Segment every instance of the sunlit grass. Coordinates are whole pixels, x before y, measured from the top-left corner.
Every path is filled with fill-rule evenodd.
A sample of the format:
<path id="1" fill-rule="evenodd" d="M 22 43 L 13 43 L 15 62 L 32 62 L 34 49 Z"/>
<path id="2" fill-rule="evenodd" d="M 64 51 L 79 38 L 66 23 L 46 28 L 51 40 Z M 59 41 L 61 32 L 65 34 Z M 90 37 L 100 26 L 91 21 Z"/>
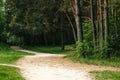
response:
<path id="1" fill-rule="evenodd" d="M 30 54 L 22 52 L 15 51 L 11 49 L 7 49 L 9 50 L 1 50 L 0 53 L 0 63 L 14 63 L 15 62 L 20 58 L 26 55 L 30 55 Z"/>
<path id="2" fill-rule="evenodd" d="M 97 58 L 94 57 L 88 58 L 77 57 L 73 54 L 76 54 L 74 53 L 71 55 L 67 55 L 68 58 L 75 62 L 83 63 L 95 65 L 102 66 L 109 66 L 116 67 L 120 67 L 120 59 L 119 58 L 113 59 L 115 58 L 111 59 L 113 58 L 109 59 Z"/>
<path id="3" fill-rule="evenodd" d="M 120 80 L 120 72 L 108 71 L 92 71 L 89 73 L 91 73 L 95 76 L 95 80 Z"/>
<path id="4" fill-rule="evenodd" d="M 10 64 L 15 62 L 20 58 L 26 55 L 32 55 L 27 53 L 17 51 L 10 49 L 10 47 L 9 46 L 4 44 L 0 44 L 0 63 L 9 63 Z"/>
<path id="5" fill-rule="evenodd" d="M 0 80 L 25 80 L 23 78 L 20 74 L 20 70 L 14 67 L 2 66 L 0 66 Z"/>

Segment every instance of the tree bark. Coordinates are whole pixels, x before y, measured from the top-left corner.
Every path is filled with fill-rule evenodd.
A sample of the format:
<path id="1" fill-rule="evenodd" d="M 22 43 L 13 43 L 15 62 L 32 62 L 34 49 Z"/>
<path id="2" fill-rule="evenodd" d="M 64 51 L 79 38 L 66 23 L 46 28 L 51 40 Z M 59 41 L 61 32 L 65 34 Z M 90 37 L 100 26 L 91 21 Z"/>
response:
<path id="1" fill-rule="evenodd" d="M 97 28 L 96 30 L 95 18 L 94 9 L 93 0 L 90 0 L 91 10 L 91 15 L 92 25 L 93 33 L 93 37 L 94 49 L 95 51 L 97 44 L 97 30 L 96 32 Z"/>
<path id="2" fill-rule="evenodd" d="M 108 39 L 109 31 L 108 18 L 108 0 L 104 0 L 104 18 L 105 26 L 104 24 L 105 28 L 105 43 L 106 49 L 108 49 L 109 45 L 108 47 Z M 109 54 L 108 50 L 105 50 L 106 54 L 106 57 L 109 58 L 110 58 L 110 52 Z"/>
<path id="3" fill-rule="evenodd" d="M 114 13 L 115 21 L 115 29 L 116 39 L 118 36 L 118 25 L 117 20 L 118 22 L 117 12 L 117 8 L 115 6 L 115 15 Z"/>
<path id="4" fill-rule="evenodd" d="M 102 5 L 102 0 L 99 0 L 98 3 L 98 8 L 99 12 L 98 10 L 99 14 L 98 18 L 99 30 L 99 41 L 100 49 L 100 53 L 103 53 L 103 18 Z"/>
<path id="5" fill-rule="evenodd" d="M 46 32 L 43 32 L 44 42 L 45 46 L 49 45 L 48 44 Z"/>
<path id="6" fill-rule="evenodd" d="M 83 35 L 82 22 L 81 13 L 80 0 L 75 0 L 76 13 L 76 20 L 77 32 L 77 40 L 81 42 L 83 42 Z"/>

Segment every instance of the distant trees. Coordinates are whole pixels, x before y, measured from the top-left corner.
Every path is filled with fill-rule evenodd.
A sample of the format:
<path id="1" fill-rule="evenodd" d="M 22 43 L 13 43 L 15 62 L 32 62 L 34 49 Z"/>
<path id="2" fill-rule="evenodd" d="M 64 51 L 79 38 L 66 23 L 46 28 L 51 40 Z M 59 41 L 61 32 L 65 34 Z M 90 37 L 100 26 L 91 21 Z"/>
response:
<path id="1" fill-rule="evenodd" d="M 67 11 L 65 9 L 66 6 L 64 7 L 61 5 L 68 4 L 61 0 L 62 1 L 51 0 L 53 1 L 47 0 L 25 0 L 27 1 L 21 0 L 16 0 L 18 1 L 11 0 L 7 0 L 6 3 L 6 11 L 8 14 L 9 25 L 8 29 L 10 32 L 11 33 L 24 39 L 25 44 L 42 45 L 46 45 L 53 44 L 53 45 L 57 44 L 61 44 L 62 37 L 61 36 L 61 31 L 63 32 L 64 36 L 64 41 L 67 45 L 69 43 L 73 43 L 73 35 L 71 30 L 72 30 L 68 20 L 65 14 L 66 12 L 69 15 Z M 32 40 L 28 40 L 32 38 L 31 37 L 33 38 Z M 65 22 L 60 22 L 63 21 Z M 61 29 L 62 26 L 62 31 Z M 28 36 L 32 36 L 30 37 Z M 65 37 L 66 36 L 68 37 Z"/>
<path id="2" fill-rule="evenodd" d="M 118 51 L 119 53 L 120 44 L 119 46 L 120 38 L 119 40 L 120 34 L 119 22 L 120 20 L 120 9 L 119 4 L 120 6 L 120 1 L 118 0 L 7 0 L 6 3 L 5 10 L 7 14 L 7 23 L 9 24 L 9 28 L 8 26 L 7 29 L 10 34 L 20 38 L 20 41 L 23 40 L 24 44 L 31 45 L 61 45 L 61 49 L 64 49 L 64 45 L 67 44 L 75 43 L 76 41 L 76 47 L 77 53 L 75 53 L 79 56 L 86 57 L 92 57 L 94 56 L 104 58 L 109 58 L 113 56 L 119 56 Z"/>
<path id="3" fill-rule="evenodd" d="M 0 41 L 4 41 L 5 37 L 4 35 L 3 37 L 3 33 L 5 29 L 6 25 L 6 19 L 4 9 L 4 4 L 3 0 L 0 0 Z"/>

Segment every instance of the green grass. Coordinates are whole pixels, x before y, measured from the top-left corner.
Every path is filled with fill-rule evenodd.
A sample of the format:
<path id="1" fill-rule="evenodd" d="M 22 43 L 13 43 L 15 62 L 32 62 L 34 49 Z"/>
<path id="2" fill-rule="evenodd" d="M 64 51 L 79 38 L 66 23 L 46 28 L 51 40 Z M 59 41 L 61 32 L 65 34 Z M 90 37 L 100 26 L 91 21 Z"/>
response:
<path id="1" fill-rule="evenodd" d="M 116 67 L 120 67 L 120 59 L 118 58 L 109 59 L 95 58 L 96 57 L 90 58 L 85 58 L 79 57 L 68 55 L 67 57 L 74 61 L 75 62 L 83 63 L 96 65 L 101 66 L 109 66 Z"/>
<path id="2" fill-rule="evenodd" d="M 8 48 L 9 49 L 1 49 L 0 52 L 0 63 L 9 63 L 10 64 L 15 62 L 20 58 L 26 55 L 32 55 L 27 53 L 26 53 L 13 50 Z"/>
<path id="3" fill-rule="evenodd" d="M 95 74 L 95 80 L 120 80 L 120 72 L 108 71 L 91 71 L 93 72 L 89 72 L 92 73 L 94 76 Z"/>
<path id="4" fill-rule="evenodd" d="M 23 48 L 33 51 L 40 52 L 48 53 L 55 54 L 67 54 L 71 53 L 70 48 L 69 46 L 69 50 L 67 45 L 65 48 L 65 50 L 61 50 L 61 47 L 57 46 L 53 46 L 41 47 L 32 47 L 24 46 Z"/>
<path id="5" fill-rule="evenodd" d="M 20 74 L 20 70 L 14 67 L 2 66 L 0 66 L 0 80 L 25 80 L 23 78 Z"/>
<path id="6" fill-rule="evenodd" d="M 4 63 L 5 64 L 11 64 L 15 62 L 20 58 L 26 55 L 32 55 L 27 53 L 17 51 L 10 49 L 11 48 L 7 45 L 2 43 L 2 45 L 0 42 L 0 64 Z M 24 80 L 20 74 L 20 73 L 19 69 L 18 69 L 14 67 L 4 66 L 0 66 L 0 80 Z"/>

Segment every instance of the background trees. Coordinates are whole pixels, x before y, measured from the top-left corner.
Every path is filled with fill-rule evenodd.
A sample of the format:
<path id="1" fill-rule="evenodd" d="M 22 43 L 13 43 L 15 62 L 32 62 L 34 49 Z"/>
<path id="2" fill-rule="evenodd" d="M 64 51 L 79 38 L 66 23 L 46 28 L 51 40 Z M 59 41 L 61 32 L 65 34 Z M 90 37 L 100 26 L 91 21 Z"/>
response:
<path id="1" fill-rule="evenodd" d="M 119 34 L 120 28 L 119 29 L 120 14 L 119 16 L 120 11 L 119 7 L 120 1 L 118 0 L 67 0 L 69 1 L 63 0 L 59 0 L 61 1 L 55 0 L 7 0 L 5 3 L 5 11 L 7 15 L 7 20 L 6 22 L 8 26 L 6 27 L 8 37 L 7 42 L 11 44 L 15 44 L 34 45 L 61 45 L 63 50 L 65 44 L 70 44 L 75 43 L 77 40 L 78 42 L 76 46 L 77 52 L 76 54 L 83 57 L 93 57 L 93 56 L 105 58 L 109 58 L 114 55 L 115 56 L 120 56 L 118 52 L 120 47 L 119 42 L 120 38 L 119 40 L 120 32 Z"/>
<path id="2" fill-rule="evenodd" d="M 10 22 L 8 21 L 10 26 L 9 29 L 10 32 L 12 32 L 12 34 L 19 36 L 24 39 L 25 44 L 40 45 L 56 44 L 60 44 L 61 42 L 60 36 L 61 34 L 61 26 L 62 28 L 62 32 L 64 32 L 64 38 L 67 38 L 63 41 L 66 41 L 66 45 L 68 41 L 68 43 L 72 43 L 73 41 L 73 37 L 71 32 L 71 28 L 69 28 L 69 24 L 67 19 L 66 16 L 61 8 L 64 3 L 64 1 L 58 1 L 52 0 L 54 1 L 45 0 L 47 1 L 37 0 L 35 1 L 31 0 L 27 1 L 27 0 L 25 2 L 21 0 L 16 1 L 15 0 L 13 4 L 13 0 L 8 0 L 6 3 L 6 9 L 7 13 L 9 13 L 13 15 L 12 16 L 8 14 L 9 18 L 11 17 Z M 16 11 L 11 10 L 12 8 Z M 33 40 L 29 40 L 31 39 L 31 36 Z M 68 39 L 69 37 L 70 39 L 70 40 Z M 63 21 L 65 22 L 60 22 Z M 15 6 L 12 6 L 13 5 Z M 68 35 L 70 36 L 67 36 Z M 65 37 L 66 36 L 68 37 Z"/>
<path id="3" fill-rule="evenodd" d="M 6 19 L 4 9 L 4 4 L 3 0 L 0 0 L 0 41 L 1 41 L 5 42 L 5 38 L 4 33 L 3 35 L 6 25 Z"/>

